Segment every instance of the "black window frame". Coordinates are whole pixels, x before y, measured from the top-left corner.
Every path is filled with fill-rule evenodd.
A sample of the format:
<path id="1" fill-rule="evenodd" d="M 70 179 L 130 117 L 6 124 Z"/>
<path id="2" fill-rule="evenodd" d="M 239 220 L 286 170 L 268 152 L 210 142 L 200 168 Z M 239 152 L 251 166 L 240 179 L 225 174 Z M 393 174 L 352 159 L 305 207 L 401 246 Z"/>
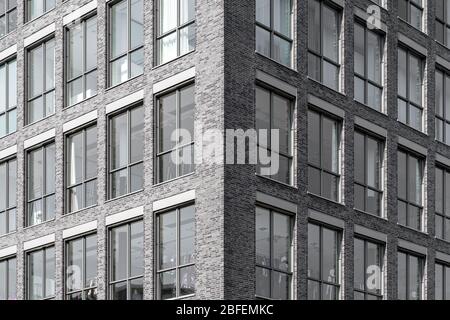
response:
<path id="1" fill-rule="evenodd" d="M 415 28 L 422 31 L 424 27 L 424 20 L 423 22 L 424 14 L 424 8 L 425 8 L 424 4 L 424 0 L 418 0 L 422 3 L 420 5 L 414 2 L 414 0 L 399 0 L 405 2 L 406 10 L 407 10 L 406 15 L 408 16 L 404 17 L 400 16 L 400 11 L 399 14 L 399 18 L 406 22 Z M 421 13 L 421 17 L 420 28 L 416 28 L 411 22 L 411 8 L 412 6 L 419 10 Z"/>
<path id="2" fill-rule="evenodd" d="M 0 112 L 0 117 L 4 115 L 5 117 L 5 135 L 0 136 L 0 138 L 7 136 L 17 131 L 17 124 L 18 96 L 17 91 L 18 87 L 16 82 L 16 102 L 14 106 L 10 107 L 9 104 L 10 97 L 9 94 L 10 70 L 10 64 L 15 63 L 16 65 L 16 81 L 17 81 L 18 72 L 17 67 L 17 56 L 14 55 L 0 62 L 0 66 L 5 66 L 6 79 L 5 83 L 6 87 L 5 90 L 6 94 L 5 103 L 6 101 L 5 110 L 6 111 Z M 14 125 L 15 129 L 14 131 L 10 131 L 11 124 L 9 120 L 9 116 L 12 111 L 16 113 L 14 121 L 16 121 Z"/>
<path id="3" fill-rule="evenodd" d="M 448 203 L 446 198 L 447 188 L 450 188 L 450 185 L 447 185 L 446 178 L 446 174 L 450 174 L 450 169 L 444 165 L 439 164 L 441 163 L 436 163 L 435 170 L 436 175 L 438 170 L 442 170 L 442 188 L 441 192 L 442 198 L 442 205 L 444 213 L 440 211 L 435 204 L 435 234 L 437 238 L 443 240 L 450 241 L 450 234 L 447 234 L 446 223 L 447 221 L 450 227 L 450 213 L 446 214 L 446 208 L 450 208 L 450 203 Z M 438 216 L 442 219 L 442 223 L 441 228 L 442 237 L 439 237 L 437 231 L 436 233 L 437 227 L 437 222 L 436 216 Z M 437 185 L 435 182 L 435 194 L 438 194 Z M 435 181 L 438 179 L 436 177 Z M 436 201 L 436 196 L 435 199 Z"/>
<path id="4" fill-rule="evenodd" d="M 6 218 L 6 227 L 5 225 L 6 233 L 0 235 L 1 236 L 13 233 L 17 231 L 17 212 L 18 200 L 17 193 L 18 189 L 16 184 L 15 189 L 15 195 L 16 201 L 12 206 L 9 202 L 9 196 L 10 192 L 9 187 L 9 171 L 11 162 L 15 162 L 16 170 L 14 173 L 16 177 L 16 183 L 17 185 L 18 163 L 17 156 L 13 156 L 1 160 L 0 165 L 6 164 L 5 176 L 6 180 L 6 190 L 2 190 L 5 194 L 5 204 L 6 206 L 4 210 L 0 210 L 0 212 L 4 213 Z M 9 213 L 14 209 L 14 224 L 15 228 L 10 230 L 11 218 Z"/>
<path id="5" fill-rule="evenodd" d="M 450 92 L 447 92 L 447 82 L 450 82 L 450 72 L 438 65 L 436 65 L 435 76 L 435 80 L 436 80 L 438 73 L 442 75 L 442 98 L 443 96 L 442 103 L 442 116 L 436 112 L 437 108 L 435 108 L 435 140 L 445 144 L 450 145 L 450 140 L 447 142 L 447 125 L 450 131 L 450 115 L 447 115 L 447 101 L 446 97 L 449 96 L 450 98 Z M 438 122 L 442 123 L 442 139 L 440 139 L 440 135 L 438 133 Z M 435 87 L 437 86 L 437 81 L 435 81 Z M 435 90 L 436 93 L 439 90 Z M 437 106 L 437 98 L 436 103 Z"/>
<path id="6" fill-rule="evenodd" d="M 6 0 L 5 3 L 5 10 L 4 12 L 0 12 L 0 19 L 5 18 L 5 33 L 4 35 L 0 35 L 0 39 L 6 36 L 17 29 L 18 19 L 17 13 L 18 13 L 17 5 L 17 1 L 15 2 L 15 6 L 10 7 L 10 2 L 13 2 L 10 0 Z M 16 19 L 16 24 L 11 27 L 10 22 L 11 24 L 11 17 L 10 17 L 15 11 Z"/>
<path id="7" fill-rule="evenodd" d="M 17 298 L 18 291 L 17 290 L 17 279 L 18 281 L 17 272 L 18 267 L 17 260 L 17 256 L 15 255 L 10 255 L 0 258 L 0 263 L 4 263 L 6 264 L 6 268 L 5 279 L 2 280 L 4 281 L 0 281 L 0 284 L 4 284 L 5 294 L 6 301 L 7 300 L 16 300 Z M 14 276 L 16 285 L 15 289 L 15 293 L 16 297 L 12 298 L 8 297 L 11 293 L 10 291 L 9 293 L 10 285 L 9 280 L 11 275 L 10 268 L 9 266 L 12 260 L 15 260 L 15 271 Z"/>
<path id="8" fill-rule="evenodd" d="M 408 250 L 400 247 L 397 251 L 397 268 L 398 269 L 398 262 L 400 253 L 406 255 L 406 266 L 405 264 L 406 270 L 405 274 L 406 280 L 406 289 L 405 287 L 406 295 L 406 301 L 410 300 L 409 297 L 409 282 L 410 264 L 409 257 L 412 256 L 418 259 L 418 270 L 420 273 L 420 277 L 421 281 L 420 286 L 419 299 L 415 300 L 423 300 L 424 296 L 425 288 L 424 289 L 425 276 L 426 256 L 413 251 Z M 400 291 L 398 287 L 397 290 L 397 296 L 398 300 L 400 300 L 398 297 Z M 397 277 L 398 278 L 399 270 L 397 271 Z M 398 285 L 399 278 L 397 280 L 397 286 Z"/>
<path id="9" fill-rule="evenodd" d="M 46 266 L 47 256 L 47 252 L 50 248 L 54 250 L 55 272 L 54 276 L 55 280 L 55 285 L 54 289 L 55 291 L 55 295 L 43 297 L 41 300 L 56 300 L 56 289 L 57 289 L 56 282 L 56 275 L 58 271 L 56 268 L 56 247 L 54 243 L 51 244 L 31 249 L 25 252 L 26 266 L 26 296 L 28 300 L 31 300 L 30 283 L 31 279 L 30 274 L 31 270 L 30 265 L 30 254 L 41 251 L 43 252 L 43 267 L 42 265 L 43 273 L 43 278 L 42 285 L 43 283 L 42 292 L 44 296 L 45 294 L 47 285 L 46 280 L 46 276 L 47 270 Z"/>
<path id="10" fill-rule="evenodd" d="M 447 289 L 447 280 L 448 282 L 447 276 L 446 269 L 449 269 L 449 275 L 450 273 L 450 264 L 447 262 L 441 261 L 437 259 L 435 261 L 435 300 L 450 300 L 450 294 L 446 294 L 449 289 L 448 287 Z M 436 284 L 437 279 L 436 272 L 436 268 L 438 265 L 443 268 L 442 269 L 442 290 L 441 295 L 442 293 L 442 299 L 437 299 L 436 296 L 437 287 Z"/>

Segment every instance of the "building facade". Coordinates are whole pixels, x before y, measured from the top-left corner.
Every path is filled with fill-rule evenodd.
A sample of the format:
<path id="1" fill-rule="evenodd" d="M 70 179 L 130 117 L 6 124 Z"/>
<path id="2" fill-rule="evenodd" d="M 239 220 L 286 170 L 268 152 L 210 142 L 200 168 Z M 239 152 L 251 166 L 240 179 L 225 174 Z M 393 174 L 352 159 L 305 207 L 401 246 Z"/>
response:
<path id="1" fill-rule="evenodd" d="M 0 299 L 343 299 L 450 299 L 450 127 L 450 42 L 450 5 L 449 1 L 413 0 L 255 0 L 243 1 L 171 0 L 161 1 L 133 0 L 0 0 Z M 191 161 L 205 144 L 204 132 L 217 130 L 223 139 L 226 130 L 275 130 L 278 135 L 257 139 L 258 163 L 236 164 L 227 160 L 228 141 L 214 140 L 218 151 L 208 161 Z M 275 169 L 262 160 L 265 153 L 278 159 Z"/>

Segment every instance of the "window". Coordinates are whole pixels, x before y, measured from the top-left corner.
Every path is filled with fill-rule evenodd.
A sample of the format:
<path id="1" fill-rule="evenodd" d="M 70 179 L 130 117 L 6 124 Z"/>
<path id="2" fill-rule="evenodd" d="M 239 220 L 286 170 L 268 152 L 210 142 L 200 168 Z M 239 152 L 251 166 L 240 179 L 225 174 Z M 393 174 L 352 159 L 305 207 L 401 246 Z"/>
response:
<path id="1" fill-rule="evenodd" d="M 32 123 L 37 121 L 54 113 L 55 111 L 55 39 L 51 39 L 33 48 L 28 50 L 28 83 L 27 124 Z"/>
<path id="2" fill-rule="evenodd" d="M 144 177 L 143 167 L 144 137 L 144 107 L 141 105 L 111 117 L 109 121 L 110 132 L 109 137 L 110 141 L 109 146 L 109 153 L 110 157 L 109 166 L 109 197 L 110 199 L 125 195 L 129 193 L 135 192 L 143 189 Z"/>
<path id="3" fill-rule="evenodd" d="M 27 296 L 29 300 L 51 300 L 55 298 L 55 250 L 54 246 L 53 246 L 26 253 L 27 265 L 27 288 L 28 294 Z"/>
<path id="4" fill-rule="evenodd" d="M 66 29 L 67 43 L 67 70 L 66 103 L 70 106 L 95 95 L 97 92 L 97 17 L 94 16 L 84 19 L 72 25 Z"/>
<path id="5" fill-rule="evenodd" d="M 445 240 L 450 241 L 450 170 L 440 166 L 437 166 L 435 172 L 436 174 L 435 183 L 435 233 L 436 237 Z"/>
<path id="6" fill-rule="evenodd" d="M 51 143 L 28 152 L 27 159 L 27 181 L 28 208 L 27 225 L 30 226 L 44 222 L 54 218 L 55 212 L 55 143 Z"/>
<path id="7" fill-rule="evenodd" d="M 355 209 L 379 216 L 382 216 L 382 201 L 383 191 L 382 180 L 383 144 L 380 140 L 362 132 L 363 131 L 355 131 L 354 138 L 354 181 Z"/>
<path id="8" fill-rule="evenodd" d="M 157 34 L 156 38 L 157 46 L 157 64 L 162 64 L 172 60 L 179 56 L 189 53 L 195 49 L 196 36 L 195 32 L 195 0 L 157 0 Z"/>
<path id="9" fill-rule="evenodd" d="M 258 135 L 258 145 L 259 153 L 263 152 L 269 156 L 273 153 L 278 157 L 279 167 L 274 169 L 271 162 L 270 167 L 271 172 L 268 176 L 273 179 L 288 184 L 292 184 L 293 149 L 292 144 L 292 101 L 288 98 L 259 86 L 255 88 L 256 98 L 256 127 Z M 271 141 L 271 130 L 278 130 L 280 138 L 279 141 Z M 257 169 L 259 174 L 261 174 L 261 169 L 270 170 L 262 164 L 260 159 Z M 267 130 L 267 141 L 261 138 L 261 130 Z"/>
<path id="10" fill-rule="evenodd" d="M 355 23 L 354 28 L 354 49 L 355 53 L 354 60 L 354 70 L 355 74 L 354 81 L 354 92 L 355 100 L 381 112 L 383 103 L 383 61 L 384 37 L 380 34 L 367 28 L 364 24 L 359 23 Z"/>
<path id="11" fill-rule="evenodd" d="M 142 220 L 115 227 L 109 230 L 110 245 L 109 252 L 109 280 L 109 298 L 112 300 L 143 300 L 144 252 L 144 228 Z"/>
<path id="12" fill-rule="evenodd" d="M 382 245 L 371 241 L 355 238 L 354 245 L 354 300 L 383 300 L 383 294 L 382 289 L 383 285 L 383 261 L 384 249 Z"/>
<path id="13" fill-rule="evenodd" d="M 17 0 L 1 0 L 0 3 L 0 38 L 15 30 L 17 27 Z"/>
<path id="14" fill-rule="evenodd" d="M 17 300 L 16 282 L 17 278 L 16 274 L 17 270 L 17 262 L 15 257 L 11 257 L 6 259 L 0 260 L 0 300 Z"/>
<path id="15" fill-rule="evenodd" d="M 417 230 L 422 230 L 423 194 L 423 175 L 424 161 L 420 158 L 410 153 L 403 151 L 398 151 L 398 162 L 397 166 L 398 170 L 398 214 L 399 224 L 410 227 Z"/>
<path id="16" fill-rule="evenodd" d="M 311 223 L 308 224 L 308 300 L 339 300 L 340 290 L 340 269 L 339 265 L 340 255 L 340 236 L 338 231 L 319 225 Z"/>
<path id="17" fill-rule="evenodd" d="M 97 236 L 93 234 L 70 240 L 65 243 L 66 251 L 66 270 L 65 275 L 66 293 L 65 295 L 67 300 L 97 300 Z"/>
<path id="18" fill-rule="evenodd" d="M 339 201 L 340 175 L 340 121 L 312 110 L 308 110 L 308 172 L 308 191 L 312 193 L 334 201 Z"/>
<path id="19" fill-rule="evenodd" d="M 423 284 L 424 258 L 419 256 L 404 252 L 398 251 L 398 300 L 422 300 L 423 290 Z"/>
<path id="20" fill-rule="evenodd" d="M 436 263 L 435 266 L 435 300 L 450 300 L 450 266 L 447 264 Z"/>
<path id="21" fill-rule="evenodd" d="M 26 0 L 27 20 L 28 21 L 32 20 L 40 16 L 54 8 L 56 0 Z"/>
<path id="22" fill-rule="evenodd" d="M 157 166 L 157 182 L 162 182 L 176 178 L 190 173 L 194 171 L 194 85 L 190 85 L 179 89 L 164 95 L 157 99 L 157 154 L 156 158 Z"/>
<path id="23" fill-rule="evenodd" d="M 435 93 L 435 105 L 436 127 L 435 138 L 439 141 L 446 144 L 450 145 L 450 74 L 444 72 L 437 68 L 436 72 Z"/>
<path id="24" fill-rule="evenodd" d="M 118 2 L 116 0 L 109 8 L 109 74 L 109 85 L 114 86 L 143 73 L 144 54 L 143 43 L 144 45 L 143 11 L 143 0 L 123 0 Z"/>
<path id="25" fill-rule="evenodd" d="M 450 3 L 446 0 L 435 0 L 436 6 L 435 36 L 436 40 L 444 45 L 449 46 L 450 44 Z"/>
<path id="26" fill-rule="evenodd" d="M 423 5 L 422 0 L 398 0 L 398 11 L 399 17 L 407 22 L 417 29 L 422 30 L 422 25 Z"/>
<path id="27" fill-rule="evenodd" d="M 281 63 L 288 66 L 292 66 L 292 51 L 293 39 L 292 24 L 293 8 L 291 0 L 256 0 L 256 51 Z"/>
<path id="28" fill-rule="evenodd" d="M 66 165 L 67 171 L 66 175 L 67 191 L 67 211 L 68 213 L 80 210 L 97 204 L 97 130 L 96 126 L 90 126 L 67 136 L 67 161 Z"/>
<path id="29" fill-rule="evenodd" d="M 0 234 L 1 235 L 7 234 L 16 231 L 16 209 L 17 203 L 16 199 L 17 177 L 17 159 L 11 159 L 0 163 Z"/>
<path id="30" fill-rule="evenodd" d="M 156 279 L 157 285 L 157 299 L 173 299 L 195 294 L 195 283 L 196 283 L 194 238 L 195 236 L 195 210 L 193 205 L 182 207 L 168 212 L 162 213 L 157 216 L 157 271 Z"/>
<path id="31" fill-rule="evenodd" d="M 398 120 L 403 123 L 421 131 L 423 126 L 422 124 L 423 106 L 423 63 L 424 65 L 423 59 L 406 49 L 400 48 L 398 50 Z"/>
<path id="32" fill-rule="evenodd" d="M 308 13 L 309 17 L 308 28 L 308 76 L 335 90 L 339 90 L 340 64 L 340 11 L 329 5 L 322 0 L 309 0 L 309 6 Z"/>
<path id="33" fill-rule="evenodd" d="M 0 137 L 10 134 L 16 131 L 17 127 L 17 67 L 16 60 L 14 59 L 1 64 L 0 65 Z"/>
<path id="34" fill-rule="evenodd" d="M 257 206 L 256 211 L 256 296 L 260 298 L 285 300 L 291 298 L 292 274 L 292 236 L 291 217 L 285 214 L 280 213 Z"/>

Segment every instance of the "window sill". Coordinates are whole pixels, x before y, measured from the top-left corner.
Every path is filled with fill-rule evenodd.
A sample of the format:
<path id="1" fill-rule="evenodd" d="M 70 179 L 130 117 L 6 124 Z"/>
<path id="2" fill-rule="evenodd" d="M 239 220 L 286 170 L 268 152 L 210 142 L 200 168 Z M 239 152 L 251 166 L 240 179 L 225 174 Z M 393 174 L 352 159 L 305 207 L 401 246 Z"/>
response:
<path id="1" fill-rule="evenodd" d="M 364 215 L 367 215 L 375 218 L 385 222 L 388 222 L 388 219 L 385 217 L 376 215 L 359 209 L 355 208 L 354 207 L 354 211 Z"/>
<path id="2" fill-rule="evenodd" d="M 152 71 L 165 66 L 183 58 L 187 56 L 196 52 L 196 49 L 194 49 L 182 55 L 178 56 L 175 58 L 166 62 L 162 63 L 163 64 L 154 65 L 151 70 L 153 70 Z"/>
<path id="3" fill-rule="evenodd" d="M 384 111 L 380 111 L 366 104 L 356 100 L 355 98 L 354 101 L 354 102 L 361 106 L 365 108 L 367 108 L 376 112 L 376 113 L 381 115 L 387 118 L 388 116 Z M 383 110 L 383 107 L 382 108 Z"/>
<path id="4" fill-rule="evenodd" d="M 345 204 L 341 202 L 335 201 L 331 199 L 312 193 L 308 191 L 307 190 L 307 195 L 323 200 L 324 200 L 333 204 L 338 205 L 342 207 L 345 207 Z"/>
<path id="5" fill-rule="evenodd" d="M 98 93 L 88 98 L 82 100 L 78 102 L 71 105 L 68 105 L 63 108 L 63 110 L 67 110 L 73 107 L 75 107 L 92 99 L 96 98 L 98 95 Z"/>
<path id="6" fill-rule="evenodd" d="M 397 122 L 403 126 L 409 129 L 415 130 L 413 131 L 416 132 L 426 137 L 428 137 L 428 134 L 409 125 L 402 122 L 397 118 Z"/>
<path id="7" fill-rule="evenodd" d="M 94 205 L 80 209 L 76 211 L 70 212 L 63 214 L 63 218 L 68 216 L 75 215 L 81 212 L 86 211 L 90 209 L 94 208 L 98 206 L 98 204 L 96 204 Z M 112 200 L 114 200 L 113 198 Z"/>
<path id="8" fill-rule="evenodd" d="M 110 199 L 106 200 L 105 203 L 105 204 L 119 200 L 124 199 L 122 198 L 130 197 L 143 192 L 144 190 L 145 189 L 142 189 L 123 195 Z"/>
<path id="9" fill-rule="evenodd" d="M 255 173 L 256 176 L 262 179 L 267 180 L 272 182 L 283 186 L 289 188 L 293 189 L 298 190 L 298 189 L 299 188 L 294 185 L 288 184 L 271 178 L 266 176 L 260 175 L 262 174 Z"/>
<path id="10" fill-rule="evenodd" d="M 143 77 L 144 73 L 138 75 L 128 79 L 124 81 L 119 83 L 112 86 L 110 86 L 105 89 L 105 93 L 112 90 L 125 84 L 140 77 Z"/>
<path id="11" fill-rule="evenodd" d="M 336 93 L 342 96 L 343 97 L 348 97 L 345 94 L 340 91 L 340 89 L 338 90 L 332 88 L 315 79 L 314 79 L 309 76 L 307 76 L 307 79 L 312 82 L 318 84 L 322 87 L 326 89 Z"/>
<path id="12" fill-rule="evenodd" d="M 0 41 L 2 41 L 12 34 L 17 31 L 17 27 L 16 25 L 16 29 L 15 29 L 0 37 Z"/>
<path id="13" fill-rule="evenodd" d="M 274 63 L 296 73 L 298 73 L 298 71 L 294 68 L 291 66 L 286 65 L 274 59 L 263 54 L 259 52 L 255 51 L 255 54 L 258 56 L 263 57 L 263 58 L 273 62 Z"/>
<path id="14" fill-rule="evenodd" d="M 55 114 L 54 112 L 53 114 L 49 115 L 34 122 L 26 124 L 27 125 L 24 125 L 23 129 L 28 128 L 38 123 L 48 119 L 54 116 Z"/>
<path id="15" fill-rule="evenodd" d="M 0 238 L 4 238 L 12 235 L 18 232 L 17 231 L 16 229 L 15 231 L 14 231 L 0 235 Z"/>
<path id="16" fill-rule="evenodd" d="M 426 36 L 428 36 L 426 32 L 420 29 L 419 29 L 412 25 L 412 24 L 401 17 L 399 16 L 397 16 L 398 20 L 403 22 L 415 30 L 419 31 L 422 34 Z M 422 27 L 424 27 L 423 22 L 422 20 Z"/>
<path id="17" fill-rule="evenodd" d="M 442 145 L 443 146 L 448 147 L 446 148 L 450 147 L 450 144 L 448 144 L 439 140 L 435 138 L 435 142 L 437 142 L 437 143 Z"/>
<path id="18" fill-rule="evenodd" d="M 435 239 L 442 242 L 446 244 L 450 244 L 450 240 L 446 240 L 438 237 L 436 236 L 434 236 L 434 240 Z"/>
<path id="19" fill-rule="evenodd" d="M 41 226 L 47 224 L 51 222 L 53 222 L 57 219 L 53 218 L 49 220 L 47 220 L 45 221 L 40 223 L 24 227 L 23 230 L 27 230 L 35 227 Z"/>
<path id="20" fill-rule="evenodd" d="M 153 187 L 158 187 L 163 185 L 166 184 L 182 179 L 193 175 L 197 172 L 194 169 L 194 171 L 185 175 L 181 176 L 168 180 L 161 182 L 159 182 L 155 184 L 153 184 Z"/>
<path id="21" fill-rule="evenodd" d="M 25 28 L 30 24 L 41 18 L 45 16 L 51 12 L 55 11 L 56 7 L 56 3 L 55 6 L 55 7 L 45 12 L 44 12 L 40 15 L 30 20 L 25 22 L 23 25 L 24 29 Z M 24 11 L 25 15 L 27 14 L 26 10 Z"/>
<path id="22" fill-rule="evenodd" d="M 426 232 L 421 230 L 415 229 L 411 227 L 403 225 L 399 223 L 397 223 L 398 226 L 402 228 L 416 232 L 421 234 L 424 235 L 428 236 L 429 234 Z"/>
<path id="23" fill-rule="evenodd" d="M 439 45 L 443 47 L 444 49 L 449 50 L 450 50 L 450 46 L 446 45 L 438 40 L 436 39 L 433 40 Z M 442 67 L 444 67 L 443 65 Z"/>
<path id="24" fill-rule="evenodd" d="M 15 134 L 16 132 L 17 134 L 17 128 L 16 131 L 9 133 L 3 136 L 0 136 L 0 140 L 3 139 L 4 139 Z"/>

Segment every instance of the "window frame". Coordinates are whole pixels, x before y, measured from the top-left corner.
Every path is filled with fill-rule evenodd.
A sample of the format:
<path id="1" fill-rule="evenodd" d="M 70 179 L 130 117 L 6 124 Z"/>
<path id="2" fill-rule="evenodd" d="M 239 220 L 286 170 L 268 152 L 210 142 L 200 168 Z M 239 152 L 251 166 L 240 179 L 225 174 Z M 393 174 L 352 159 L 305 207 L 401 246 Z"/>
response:
<path id="1" fill-rule="evenodd" d="M 18 73 L 17 66 L 17 55 L 12 55 L 14 56 L 9 57 L 2 61 L 0 61 L 0 67 L 5 67 L 5 82 L 6 88 L 5 86 L 6 97 L 5 101 L 6 103 L 5 107 L 5 111 L 0 112 L 0 117 L 4 115 L 5 117 L 5 135 L 1 135 L 0 138 L 5 137 L 13 133 L 17 132 L 17 123 L 18 97 L 17 90 L 18 92 L 17 77 Z M 10 81 L 10 65 L 14 63 L 16 64 L 16 85 L 15 83 L 16 89 L 16 101 L 15 106 L 10 107 L 9 104 L 10 100 L 9 91 L 10 85 L 9 87 Z M 12 112 L 16 113 L 14 126 L 15 130 L 14 131 L 10 131 L 11 124 L 9 120 L 10 120 L 9 116 Z"/>
<path id="2" fill-rule="evenodd" d="M 10 163 L 15 161 L 16 169 L 14 173 L 17 181 L 18 166 L 17 165 L 17 157 L 16 155 L 8 157 L 0 161 L 0 166 L 5 164 L 6 168 L 5 175 L 6 181 L 5 202 L 6 206 L 4 210 L 0 210 L 1 213 L 5 213 L 6 221 L 6 227 L 5 225 L 6 233 L 0 235 L 1 236 L 13 233 L 17 231 L 17 208 L 18 204 L 17 189 L 18 189 L 16 184 L 15 189 L 15 196 L 16 200 L 13 206 L 9 202 L 9 196 L 10 192 L 9 185 L 9 177 Z M 15 228 L 10 230 L 10 222 L 11 224 L 10 218 L 11 218 L 9 214 L 14 209 L 14 224 Z"/>
<path id="3" fill-rule="evenodd" d="M 442 91 L 442 116 L 435 111 L 435 140 L 444 144 L 450 145 L 450 140 L 447 142 L 447 125 L 450 131 L 450 115 L 447 115 L 447 99 L 446 100 L 447 94 L 450 98 L 450 93 L 447 89 L 447 83 L 450 82 L 450 73 L 444 68 L 437 64 L 436 63 L 435 76 L 435 91 L 437 92 L 436 87 L 437 89 L 437 83 L 436 78 L 438 74 L 442 74 L 442 88 L 440 88 Z M 442 122 L 442 141 L 438 133 L 438 122 Z M 437 99 L 436 99 L 435 105 L 437 106 Z M 447 116 L 449 118 L 447 121 Z M 434 109 L 437 110 L 437 108 Z"/>
<path id="4" fill-rule="evenodd" d="M 25 13 L 25 23 L 27 23 L 35 20 L 41 17 L 51 10 L 55 9 L 56 6 L 56 0 L 54 1 L 55 3 L 55 5 L 52 7 L 47 8 L 47 0 L 42 0 L 43 5 L 43 9 L 42 13 L 39 14 L 34 17 L 31 17 L 31 13 L 29 9 L 29 3 L 36 0 L 26 0 L 24 7 Z"/>
<path id="5" fill-rule="evenodd" d="M 435 173 L 437 178 L 437 170 L 440 170 L 442 173 L 442 188 L 441 192 L 442 198 L 442 206 L 445 212 L 440 212 L 435 204 L 435 237 L 442 240 L 446 241 L 450 241 L 450 234 L 447 234 L 446 223 L 447 221 L 450 227 L 450 214 L 446 215 L 445 208 L 450 207 L 450 203 L 447 203 L 446 194 L 448 188 L 450 188 L 450 185 L 447 185 L 446 178 L 447 173 L 450 175 L 450 169 L 444 165 L 440 164 L 441 163 L 436 163 L 435 168 Z M 442 219 L 442 224 L 440 225 L 441 229 L 442 237 L 439 237 L 436 232 L 437 228 L 437 215 Z M 435 182 L 435 194 L 438 194 L 437 185 Z M 435 195 L 435 201 L 437 199 Z"/>
<path id="6" fill-rule="evenodd" d="M 441 295 L 442 293 L 442 299 L 437 299 L 436 296 L 437 287 L 436 285 L 437 277 L 435 276 L 435 285 L 434 283 L 435 289 L 435 300 L 443 301 L 450 300 L 450 294 L 447 294 L 447 290 L 450 288 L 447 288 L 447 280 L 448 282 L 447 276 L 446 269 L 449 269 L 449 275 L 450 273 L 450 264 L 447 262 L 442 261 L 436 258 L 435 263 L 435 274 L 436 276 L 437 271 L 436 269 L 439 265 L 442 269 L 442 290 Z"/>
<path id="7" fill-rule="evenodd" d="M 26 271 L 25 275 L 26 277 L 26 296 L 28 300 L 31 300 L 30 283 L 31 279 L 30 254 L 37 252 L 42 251 L 43 255 L 43 264 L 42 268 L 43 272 L 42 292 L 44 296 L 47 286 L 46 282 L 47 278 L 47 270 L 46 266 L 47 258 L 47 251 L 51 249 L 55 250 L 54 251 L 55 269 L 55 275 L 54 273 L 55 281 L 55 285 L 54 289 L 55 291 L 55 295 L 44 297 L 40 300 L 56 300 L 56 273 L 58 272 L 56 268 L 56 247 L 54 243 L 52 243 L 47 245 L 31 249 L 25 252 L 25 257 L 26 263 L 25 261 Z"/>
<path id="8" fill-rule="evenodd" d="M 5 300 L 17 300 L 17 293 L 18 295 L 17 286 L 17 279 L 18 281 L 17 272 L 18 267 L 17 260 L 17 256 L 15 253 L 14 255 L 10 255 L 0 258 L 0 264 L 5 262 L 6 266 L 6 269 L 5 278 L 7 278 L 0 282 L 4 284 L 5 294 Z M 15 286 L 14 288 L 16 297 L 12 298 L 9 297 L 10 293 L 11 295 L 10 288 L 11 290 L 9 279 L 10 281 L 10 276 L 11 274 L 14 276 L 15 280 Z M 9 265 L 10 265 L 12 260 L 15 260 L 15 273 L 10 273 L 10 269 Z"/>
<path id="9" fill-rule="evenodd" d="M 421 6 L 413 1 L 411 0 L 400 0 L 405 2 L 407 11 L 406 14 L 408 16 L 404 17 L 400 16 L 400 11 L 398 17 L 410 25 L 414 28 L 418 30 L 423 31 L 424 27 L 424 12 L 425 6 L 423 0 L 420 0 L 421 4 Z M 411 17 L 412 17 L 411 12 L 411 8 L 412 6 L 419 10 L 421 12 L 420 23 L 420 28 L 415 28 L 417 27 L 412 24 Z"/>
<path id="10" fill-rule="evenodd" d="M 449 47 L 450 43 L 449 42 L 448 36 L 450 36 L 450 18 L 447 13 L 448 13 L 448 6 L 450 6 L 450 5 L 447 1 L 443 0 L 442 0 L 443 6 L 443 19 L 441 19 L 436 13 L 435 16 L 435 40 L 439 43 L 447 47 Z M 438 35 L 437 29 L 438 24 L 442 25 L 443 31 L 442 35 L 443 37 L 443 42 L 442 40 L 437 38 L 437 33 Z"/>
<path id="11" fill-rule="evenodd" d="M 0 35 L 0 39 L 6 36 L 17 29 L 18 19 L 17 13 L 18 13 L 17 5 L 17 1 L 15 6 L 11 8 L 9 6 L 9 1 L 5 1 L 5 9 L 3 13 L 0 12 L 0 19 L 5 18 L 5 33 L 4 35 Z M 16 18 L 16 24 L 12 27 L 14 28 L 10 28 L 10 23 L 11 21 L 10 16 L 15 10 Z"/>
<path id="12" fill-rule="evenodd" d="M 406 297 L 405 301 L 409 301 L 409 289 L 410 261 L 410 256 L 414 257 L 418 259 L 418 270 L 420 274 L 420 280 L 421 278 L 419 297 L 420 298 L 416 300 L 423 300 L 424 296 L 425 290 L 424 290 L 425 276 L 426 256 L 419 254 L 419 253 L 402 248 L 397 249 L 397 285 L 398 287 L 399 277 L 398 278 L 399 271 L 398 267 L 399 255 L 401 254 L 405 255 L 406 259 L 406 263 L 405 267 L 406 267 L 405 273 L 406 285 L 405 292 L 406 290 Z M 397 288 L 397 300 L 400 300 L 399 296 L 400 292 L 400 288 Z"/>

